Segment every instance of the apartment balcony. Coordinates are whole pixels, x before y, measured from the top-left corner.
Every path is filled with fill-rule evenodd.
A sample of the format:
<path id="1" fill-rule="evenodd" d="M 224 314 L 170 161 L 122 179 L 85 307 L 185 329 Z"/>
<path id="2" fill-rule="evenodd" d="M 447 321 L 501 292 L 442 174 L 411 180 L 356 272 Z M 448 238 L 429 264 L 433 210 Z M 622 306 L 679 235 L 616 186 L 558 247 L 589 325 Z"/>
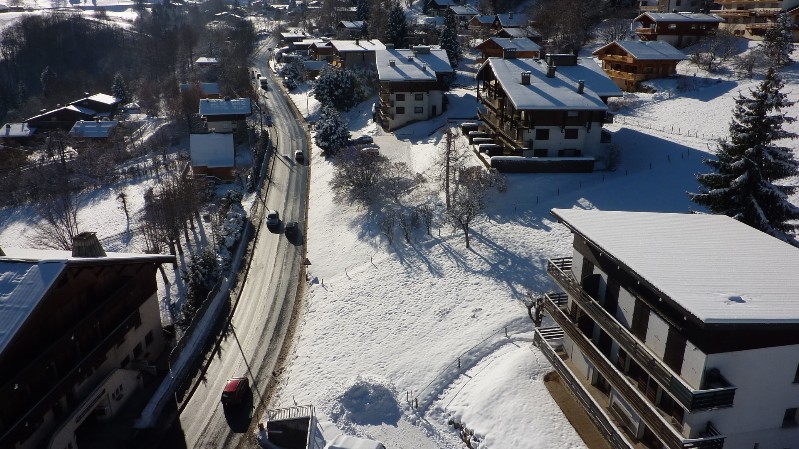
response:
<path id="1" fill-rule="evenodd" d="M 648 74 L 634 73 L 615 70 L 605 69 L 605 72 L 612 78 L 616 78 L 633 81 L 642 81 L 651 78 L 655 76 L 655 74 Z"/>
<path id="2" fill-rule="evenodd" d="M 639 35 L 656 35 L 658 31 L 654 28 L 647 28 L 641 27 L 643 28 L 638 28 L 634 30 L 635 33 Z"/>
<path id="3" fill-rule="evenodd" d="M 582 288 L 571 272 L 571 258 L 549 260 L 547 271 L 549 275 L 568 293 L 578 306 L 588 314 L 591 318 L 595 322 L 618 343 L 621 348 L 628 354 L 656 381 L 677 401 L 687 410 L 691 412 L 695 411 L 731 407 L 734 401 L 736 387 L 732 386 L 722 378 L 722 383 L 728 385 L 720 388 L 694 389 L 690 386 L 669 368 L 663 361 L 651 353 L 649 349 L 634 336 L 613 317 L 593 298 L 586 292 Z"/>
<path id="4" fill-rule="evenodd" d="M 604 61 L 608 61 L 624 63 L 631 63 L 633 62 L 632 58 L 628 56 L 616 55 L 608 55 L 610 54 L 602 56 L 601 60 Z"/>
<path id="5" fill-rule="evenodd" d="M 547 295 L 543 306 L 572 342 L 579 347 L 583 355 L 591 364 L 624 399 L 663 445 L 670 449 L 723 449 L 725 437 L 709 429 L 713 429 L 711 422 L 702 438 L 686 438 L 681 435 L 679 425 L 670 422 L 670 417 L 664 415 L 634 386 L 630 380 L 615 367 L 577 327 L 566 314 L 559 300 Z M 536 329 L 535 342 L 563 379 L 567 379 L 566 384 L 585 408 L 613 448 L 642 447 L 621 418 L 613 417 L 607 395 L 602 393 L 586 394 L 593 387 L 564 362 L 565 354 L 558 356 L 546 340 L 546 336 L 558 335 L 552 330 Z M 619 428 L 625 429 L 631 433 L 620 432 Z M 594 404 L 586 404 L 589 400 Z M 587 398 L 579 396 L 592 396 Z"/>
<path id="6" fill-rule="evenodd" d="M 497 139 L 499 139 L 503 146 L 514 149 L 523 147 L 523 143 L 510 134 L 503 126 L 501 126 L 497 117 L 491 113 L 488 113 L 478 110 L 478 118 L 489 127 Z"/>

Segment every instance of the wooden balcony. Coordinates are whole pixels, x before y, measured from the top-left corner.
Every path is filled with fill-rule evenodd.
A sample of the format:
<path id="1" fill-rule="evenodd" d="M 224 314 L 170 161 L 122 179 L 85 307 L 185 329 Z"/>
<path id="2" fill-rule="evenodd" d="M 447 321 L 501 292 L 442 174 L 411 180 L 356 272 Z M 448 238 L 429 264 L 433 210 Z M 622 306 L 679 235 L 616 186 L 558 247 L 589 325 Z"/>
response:
<path id="1" fill-rule="evenodd" d="M 660 359 L 651 353 L 651 351 L 604 309 L 598 302 L 582 289 L 579 283 L 571 273 L 571 259 L 567 258 L 550 260 L 547 269 L 548 273 L 573 299 L 578 306 L 583 310 L 607 333 L 615 340 L 624 351 L 628 354 L 681 405 L 689 412 L 730 407 L 733 405 L 736 387 L 732 386 L 697 390 L 692 388 L 676 374 Z M 568 265 L 564 264 L 568 259 Z"/>
<path id="2" fill-rule="evenodd" d="M 513 149 L 515 150 L 523 147 L 523 143 L 517 140 L 511 135 L 500 125 L 498 120 L 495 115 L 478 110 L 478 118 L 489 127 L 494 135 L 504 147 Z"/>
<path id="3" fill-rule="evenodd" d="M 716 433 L 700 438 L 684 438 L 669 418 L 661 414 L 631 382 L 619 371 L 613 365 L 576 326 L 558 304 L 557 300 L 545 295 L 544 307 L 557 324 L 580 349 L 582 353 L 634 410 L 647 426 L 668 449 L 722 449 L 725 437 Z M 587 394 L 582 383 L 582 376 L 569 369 L 546 341 L 543 333 L 537 328 L 535 336 L 535 343 L 550 361 L 563 379 L 570 379 L 565 383 L 587 410 L 589 415 L 595 414 L 597 426 L 606 437 L 613 448 L 629 448 L 636 445 L 632 437 L 619 431 L 618 427 L 611 424 L 614 419 L 609 415 L 610 410 L 603 407 Z M 710 430 L 712 424 L 708 422 Z"/>
<path id="4" fill-rule="evenodd" d="M 638 28 L 634 30 L 635 33 L 641 35 L 656 35 L 658 31 L 654 28 Z"/>
<path id="5" fill-rule="evenodd" d="M 603 61 L 608 61 L 626 63 L 633 63 L 632 58 L 628 56 L 606 54 L 601 57 L 602 62 Z"/>
<path id="6" fill-rule="evenodd" d="M 605 69 L 606 73 L 612 78 L 617 78 L 627 80 L 636 81 L 636 82 L 656 77 L 655 73 L 649 74 L 633 73 L 615 70 L 609 69 Z"/>

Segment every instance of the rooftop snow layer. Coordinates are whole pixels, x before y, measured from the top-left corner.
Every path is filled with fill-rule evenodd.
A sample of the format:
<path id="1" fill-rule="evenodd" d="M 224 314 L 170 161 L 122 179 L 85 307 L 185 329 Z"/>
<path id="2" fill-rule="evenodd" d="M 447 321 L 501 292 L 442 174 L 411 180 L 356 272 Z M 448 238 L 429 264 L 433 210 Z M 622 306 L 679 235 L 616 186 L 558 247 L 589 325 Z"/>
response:
<path id="1" fill-rule="evenodd" d="M 334 47 L 338 53 L 347 52 L 365 52 L 385 49 L 385 45 L 378 40 L 374 40 L 358 39 L 356 45 L 356 40 L 331 40 L 330 45 Z"/>
<path id="2" fill-rule="evenodd" d="M 429 53 L 415 52 L 409 49 L 389 49 L 376 51 L 376 64 L 380 81 L 435 81 L 437 74 L 452 73 L 453 69 L 450 64 L 445 50 L 438 48 L 430 48 Z"/>
<path id="3" fill-rule="evenodd" d="M 486 69 L 486 64 L 490 64 L 497 79 L 517 110 L 607 110 L 607 106 L 600 97 L 607 96 L 621 96 L 621 91 L 614 83 L 591 58 L 578 58 L 578 64 L 574 66 L 556 66 L 555 77 L 547 78 L 547 63 L 543 60 L 529 58 L 507 59 L 489 57 L 479 70 L 478 75 Z M 521 84 L 521 72 L 531 72 L 530 85 Z M 577 87 L 580 80 L 585 82 L 584 94 L 577 93 Z"/>
<path id="4" fill-rule="evenodd" d="M 252 111 L 251 103 L 249 98 L 237 98 L 233 99 L 200 99 L 199 114 L 203 116 L 232 115 L 250 115 Z"/>
<path id="5" fill-rule="evenodd" d="M 799 249 L 726 216 L 718 215 L 552 209 L 552 213 L 574 231 L 592 242 L 602 251 L 628 267 L 666 296 L 705 323 L 766 323 L 770 322 L 799 323 Z"/>
<path id="6" fill-rule="evenodd" d="M 647 12 L 640 15 L 633 20 L 639 22 L 641 17 L 646 16 L 657 22 L 705 22 L 703 23 L 712 22 L 720 23 L 725 21 L 720 17 L 712 14 L 681 12 L 662 13 L 652 12 Z"/>
<path id="7" fill-rule="evenodd" d="M 630 55 L 639 60 L 684 60 L 688 58 L 684 53 L 674 47 L 666 41 L 615 41 L 593 52 L 594 56 L 609 46 L 617 45 L 626 51 Z"/>
<path id="8" fill-rule="evenodd" d="M 191 161 L 193 166 L 206 166 L 210 168 L 221 167 L 233 167 L 235 163 L 234 158 L 234 141 L 232 133 L 210 133 L 206 134 L 190 134 L 190 153 Z"/>
<path id="9" fill-rule="evenodd" d="M 111 95 L 99 93 L 91 96 L 86 99 L 109 105 L 120 103 L 121 101 L 120 99 Z"/>
<path id="10" fill-rule="evenodd" d="M 487 40 L 493 41 L 498 44 L 501 48 L 505 49 L 514 48 L 521 51 L 540 51 L 541 47 L 537 44 L 528 38 L 524 37 L 518 38 L 510 38 L 492 37 Z"/>

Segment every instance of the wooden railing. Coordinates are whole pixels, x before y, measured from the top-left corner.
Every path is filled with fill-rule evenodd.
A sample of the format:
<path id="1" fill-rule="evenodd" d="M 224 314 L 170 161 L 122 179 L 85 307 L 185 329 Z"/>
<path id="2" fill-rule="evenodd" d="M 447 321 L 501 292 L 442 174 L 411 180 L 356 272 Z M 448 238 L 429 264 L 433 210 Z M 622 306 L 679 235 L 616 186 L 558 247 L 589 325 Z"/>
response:
<path id="1" fill-rule="evenodd" d="M 563 311 L 549 296 L 545 295 L 544 308 L 569 337 L 580 349 L 582 353 L 603 376 L 624 398 L 662 443 L 671 449 L 699 448 L 704 449 L 721 449 L 725 437 L 720 435 L 707 438 L 685 439 L 654 407 L 637 388 L 630 384 L 629 380 L 618 371 L 597 349 L 594 345 L 575 325 Z M 565 371 L 571 372 L 564 366 Z"/>
<path id="2" fill-rule="evenodd" d="M 617 427 L 612 423 L 599 404 L 597 404 L 591 396 L 568 368 L 555 351 L 549 344 L 544 334 L 542 332 L 546 329 L 536 328 L 534 336 L 534 343 L 541 351 L 560 375 L 561 379 L 573 396 L 586 412 L 588 416 L 613 449 L 631 449 L 631 445 L 626 441 Z"/>
<path id="3" fill-rule="evenodd" d="M 645 74 L 633 73 L 615 70 L 609 69 L 605 69 L 609 76 L 628 80 L 637 81 L 645 80 L 649 78 L 653 78 L 657 76 L 654 74 Z"/>
<path id="4" fill-rule="evenodd" d="M 703 390 L 695 390 L 688 385 L 659 359 L 655 356 L 593 298 L 585 292 L 574 277 L 561 268 L 563 264 L 562 259 L 554 259 L 549 261 L 547 270 L 549 274 L 599 326 L 613 338 L 625 352 L 629 354 L 643 369 L 675 398 L 681 405 L 689 411 L 705 410 L 729 407 L 733 405 L 736 388 L 732 386 L 723 388 Z"/>

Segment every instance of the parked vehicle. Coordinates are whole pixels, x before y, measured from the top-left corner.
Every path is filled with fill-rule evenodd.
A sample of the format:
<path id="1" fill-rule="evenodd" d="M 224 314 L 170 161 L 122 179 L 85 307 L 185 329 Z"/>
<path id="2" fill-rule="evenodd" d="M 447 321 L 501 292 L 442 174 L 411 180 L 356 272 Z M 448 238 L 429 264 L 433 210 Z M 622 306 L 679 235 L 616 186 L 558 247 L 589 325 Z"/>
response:
<path id="1" fill-rule="evenodd" d="M 297 150 L 294 154 L 294 157 L 297 162 L 303 162 L 304 160 L 304 154 L 301 150 Z"/>
<path id="2" fill-rule="evenodd" d="M 286 238 L 292 240 L 298 236 L 299 230 L 299 223 L 295 221 L 291 221 L 286 223 L 285 227 L 285 231 L 284 231 Z"/>
<path id="3" fill-rule="evenodd" d="M 363 135 L 351 140 L 351 143 L 355 145 L 364 144 L 362 145 L 374 143 L 373 142 L 373 137 L 369 135 Z"/>
<path id="4" fill-rule="evenodd" d="M 243 400 L 245 395 L 249 388 L 249 380 L 245 377 L 234 377 L 227 381 L 221 396 L 221 401 L 223 405 L 231 405 L 240 404 Z"/>

